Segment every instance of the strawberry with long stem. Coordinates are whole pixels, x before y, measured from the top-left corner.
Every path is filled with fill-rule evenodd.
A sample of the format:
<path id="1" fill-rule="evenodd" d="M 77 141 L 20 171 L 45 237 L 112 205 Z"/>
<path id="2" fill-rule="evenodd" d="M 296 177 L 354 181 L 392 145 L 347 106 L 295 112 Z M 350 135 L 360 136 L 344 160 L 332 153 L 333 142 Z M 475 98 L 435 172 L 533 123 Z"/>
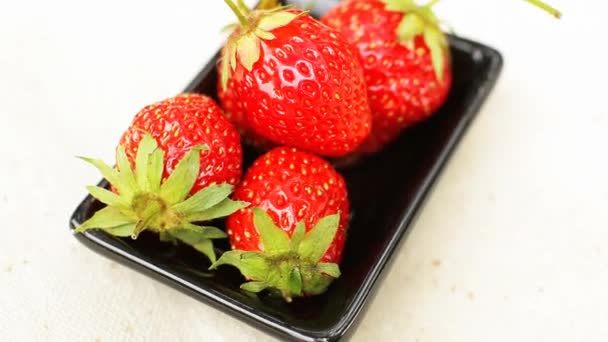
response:
<path id="1" fill-rule="evenodd" d="M 446 100 L 451 87 L 452 75 L 449 47 L 447 37 L 441 29 L 441 23 L 432 9 L 440 0 L 432 0 L 420 6 L 413 0 L 346 0 L 337 5 L 321 18 L 322 22 L 339 30 L 358 51 L 358 57 L 363 67 L 373 117 L 372 132 L 356 152 L 364 154 L 377 152 L 393 140 L 404 130 L 428 118 L 436 112 Z M 525 0 L 557 17 L 562 16 L 557 10 L 539 0 Z"/>
<path id="2" fill-rule="evenodd" d="M 365 154 L 376 152 L 392 141 L 405 129 L 431 116 L 446 100 L 451 86 L 452 78 L 449 48 L 447 38 L 441 29 L 439 20 L 432 11 L 435 0 L 425 5 L 419 5 L 410 0 L 347 0 L 332 9 L 321 18 L 322 22 L 339 30 L 358 51 L 358 57 L 364 69 L 365 80 L 373 118 L 372 131 L 356 152 Z"/>

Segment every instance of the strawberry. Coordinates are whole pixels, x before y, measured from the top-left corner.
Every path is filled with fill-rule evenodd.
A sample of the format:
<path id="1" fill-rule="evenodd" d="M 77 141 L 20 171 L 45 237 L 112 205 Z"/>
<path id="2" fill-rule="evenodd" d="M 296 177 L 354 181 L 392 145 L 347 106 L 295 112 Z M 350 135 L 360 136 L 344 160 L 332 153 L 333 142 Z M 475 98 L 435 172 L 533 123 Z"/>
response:
<path id="1" fill-rule="evenodd" d="M 360 148 L 359 152 L 366 153 L 376 152 L 396 138 L 402 130 L 431 116 L 446 100 L 451 84 L 450 56 L 446 37 L 439 27 L 439 22 L 429 6 L 418 6 L 413 1 L 403 0 L 345 0 L 321 18 L 322 22 L 339 30 L 358 50 L 358 56 L 363 66 L 371 110 L 373 114 L 372 132 Z"/>
<path id="2" fill-rule="evenodd" d="M 251 11 L 239 0 L 237 6 L 230 0 L 225 0 L 240 20 L 224 46 L 219 74 L 221 103 L 224 110 L 232 114 L 235 121 L 243 131 L 250 131 L 276 144 L 292 146 L 325 156 L 338 157 L 355 150 L 370 132 L 371 118 L 362 69 L 355 52 L 339 32 L 324 25 L 304 12 L 281 7 L 270 10 L 258 9 Z"/>
<path id="3" fill-rule="evenodd" d="M 91 195 L 107 205 L 76 229 L 76 233 L 92 229 L 102 229 L 110 234 L 123 237 L 131 236 L 134 240 L 144 229 L 159 233 L 162 240 L 181 241 L 192 246 L 209 257 L 211 261 L 216 261 L 211 239 L 225 237 L 225 233 L 214 227 L 194 225 L 194 222 L 207 221 L 228 215 L 242 207 L 244 203 L 232 201 L 228 197 L 241 175 L 241 148 L 238 133 L 225 117 L 215 102 L 206 96 L 191 94 L 182 94 L 145 107 L 138 113 L 121 139 L 116 151 L 117 167 L 113 168 L 98 160 L 87 158 L 81 158 L 98 168 L 111 185 L 113 191 L 94 186 L 88 187 Z"/>
<path id="4" fill-rule="evenodd" d="M 439 0 L 431 0 L 428 4 L 421 6 L 416 4 L 414 0 L 345 0 L 329 11 L 321 18 L 322 22 L 340 31 L 347 40 L 357 48 L 360 61 L 363 66 L 371 110 L 373 114 L 372 132 L 358 150 L 359 154 L 374 153 L 393 140 L 405 129 L 429 117 L 445 102 L 451 86 L 452 76 L 448 43 L 445 35 L 440 28 L 440 23 L 431 8 Z M 539 0 L 525 0 L 559 18 L 560 13 Z"/>
<path id="5" fill-rule="evenodd" d="M 134 162 L 137 151 L 137 147 L 142 136 L 142 131 L 152 134 L 166 154 L 166 161 L 163 177 L 167 177 L 192 146 L 199 145 L 207 145 L 209 153 L 204 154 L 201 160 L 201 171 L 194 186 L 191 191 L 192 194 L 212 183 L 226 183 L 236 185 L 240 179 L 242 171 L 242 153 L 239 136 L 234 127 L 225 119 L 221 110 L 215 102 L 207 96 L 196 94 L 181 94 L 175 97 L 147 106 L 136 115 L 130 127 L 123 135 L 120 141 L 120 145 L 124 146 L 129 160 Z"/>
<path id="6" fill-rule="evenodd" d="M 234 198 L 251 203 L 250 207 L 238 211 L 228 217 L 226 227 L 233 250 L 225 253 L 211 268 L 227 263 L 237 267 L 250 282 L 243 284 L 242 289 L 257 292 L 267 288 L 278 290 L 288 302 L 294 297 L 314 295 L 324 292 L 331 282 L 340 275 L 339 267 L 346 238 L 346 230 L 349 213 L 349 204 L 345 182 L 340 174 L 326 161 L 312 154 L 287 147 L 280 147 L 267 152 L 255 161 L 235 190 Z"/>

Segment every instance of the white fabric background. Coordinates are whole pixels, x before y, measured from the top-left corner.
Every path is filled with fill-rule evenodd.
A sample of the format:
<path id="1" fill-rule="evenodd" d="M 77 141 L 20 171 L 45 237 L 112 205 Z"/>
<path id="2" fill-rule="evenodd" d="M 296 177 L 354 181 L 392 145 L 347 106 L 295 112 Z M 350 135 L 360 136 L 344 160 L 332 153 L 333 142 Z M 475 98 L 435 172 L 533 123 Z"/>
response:
<path id="1" fill-rule="evenodd" d="M 608 8 L 603 1 L 550 0 L 566 13 L 560 23 L 516 0 L 446 0 L 438 6 L 438 11 L 463 35 L 494 45 L 505 54 L 506 64 L 500 81 L 443 175 L 408 240 L 404 244 L 352 340 L 457 342 L 466 341 L 608 341 L 608 154 L 607 121 L 605 25 L 601 25 Z M 0 175 L 0 341 L 270 341 L 266 334 L 135 272 L 107 260 L 81 246 L 68 231 L 68 218 L 85 193 L 84 185 L 96 183 L 100 177 L 93 168 L 76 159 L 75 155 L 97 156 L 112 161 L 114 146 L 134 113 L 145 104 L 180 91 L 215 52 L 223 38 L 216 32 L 232 18 L 220 0 L 132 1 L 0 1 Z"/>

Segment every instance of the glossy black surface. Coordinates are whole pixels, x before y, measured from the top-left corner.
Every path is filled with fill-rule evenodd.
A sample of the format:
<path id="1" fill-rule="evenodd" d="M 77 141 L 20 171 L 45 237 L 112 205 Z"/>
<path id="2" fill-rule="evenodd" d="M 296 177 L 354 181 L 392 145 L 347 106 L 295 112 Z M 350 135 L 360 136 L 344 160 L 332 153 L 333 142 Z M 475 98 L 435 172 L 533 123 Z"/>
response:
<path id="1" fill-rule="evenodd" d="M 337 340 L 353 331 L 352 326 L 400 241 L 412 227 L 412 223 L 441 170 L 495 83 L 502 65 L 500 53 L 488 47 L 468 40 L 450 37 L 453 56 L 454 84 L 448 101 L 433 118 L 406 132 L 393 144 L 379 154 L 362 161 L 355 166 L 343 172 L 348 184 L 353 214 L 343 262 L 341 266 L 342 275 L 324 295 L 294 302 L 290 304 L 263 295 L 259 297 L 246 294 L 238 289 L 242 279 L 232 268 L 224 267 L 215 272 L 207 272 L 208 261 L 190 248 L 161 243 L 155 235 L 143 234 L 137 241 L 116 238 L 99 231 L 90 231 L 75 236 L 82 242 L 94 250 L 156 278 L 194 297 L 281 337 L 307 341 Z M 215 95 L 216 78 L 215 69 L 216 61 L 212 59 L 186 90 Z M 72 229 L 91 216 L 102 205 L 89 196 L 77 208 L 71 220 Z M 217 246 L 219 254 L 228 247 L 225 242 Z M 253 159 L 256 153 L 247 151 L 247 160 Z"/>

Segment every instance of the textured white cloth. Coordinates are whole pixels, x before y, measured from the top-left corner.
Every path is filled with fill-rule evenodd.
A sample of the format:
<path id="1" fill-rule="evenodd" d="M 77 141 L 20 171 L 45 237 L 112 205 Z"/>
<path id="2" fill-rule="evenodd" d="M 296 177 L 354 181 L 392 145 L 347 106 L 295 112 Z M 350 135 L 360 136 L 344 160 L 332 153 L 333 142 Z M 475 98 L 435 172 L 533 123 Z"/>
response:
<path id="1" fill-rule="evenodd" d="M 560 23 L 516 0 L 486 1 L 460 0 L 441 3 L 437 11 L 462 34 L 493 45 L 505 54 L 506 64 L 500 81 L 450 163 L 370 306 L 352 340 L 457 342 L 466 341 L 608 341 L 608 197 L 607 118 L 605 81 L 608 74 L 603 19 L 608 9 L 604 2 L 551 0 L 566 13 Z M 232 18 L 221 0 L 130 1 L 25 0 L 2 3 L 0 14 L 0 216 L 3 233 L 0 242 L 0 341 L 270 341 L 268 335 L 151 279 L 105 259 L 83 247 L 68 232 L 68 217 L 85 194 L 84 186 L 100 180 L 96 170 L 76 159 L 75 155 L 97 156 L 111 162 L 115 144 L 133 115 L 143 104 L 178 93 L 213 55 L 223 38 L 217 31 Z"/>

